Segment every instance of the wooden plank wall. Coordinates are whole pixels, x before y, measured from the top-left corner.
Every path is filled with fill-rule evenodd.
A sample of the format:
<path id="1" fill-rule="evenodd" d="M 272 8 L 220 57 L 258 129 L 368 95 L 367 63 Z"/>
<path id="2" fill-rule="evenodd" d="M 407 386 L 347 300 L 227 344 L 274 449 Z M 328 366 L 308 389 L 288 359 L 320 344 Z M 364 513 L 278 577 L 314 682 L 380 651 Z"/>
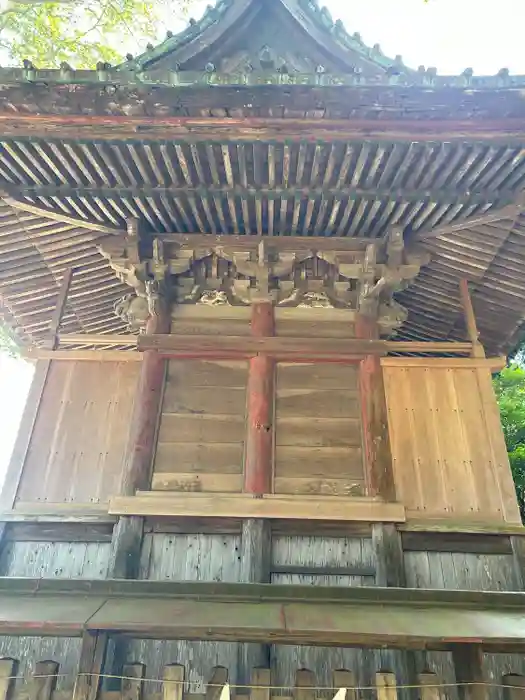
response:
<path id="1" fill-rule="evenodd" d="M 140 363 L 53 361 L 51 365 L 29 444 L 15 502 L 84 503 L 104 503 L 119 491 L 132 408 Z"/>
<path id="2" fill-rule="evenodd" d="M 247 379 L 248 363 L 244 361 L 225 361 L 169 360 L 152 481 L 152 490 L 236 492 L 242 491 Z"/>
<path id="3" fill-rule="evenodd" d="M 523 587 L 511 554 L 482 554 L 463 552 L 441 552 L 411 551 L 404 554 L 407 582 L 407 586 L 413 588 L 497 591 L 519 591 Z M 453 687 L 455 677 L 451 653 L 446 652 L 416 652 L 417 669 L 421 672 L 428 670 L 439 674 L 444 683 L 452 684 L 444 689 L 446 700 L 456 700 L 458 696 L 457 689 Z M 525 672 L 525 660 L 519 655 L 494 654 L 485 656 L 485 665 L 488 681 L 497 683 L 503 674 Z M 491 697 L 495 699 L 502 696 L 496 689 L 491 689 Z"/>
<path id="4" fill-rule="evenodd" d="M 167 581 L 215 581 L 234 582 L 240 579 L 240 535 L 220 534 L 149 533 L 144 537 L 139 575 L 141 579 Z M 237 643 L 206 642 L 142 640 L 137 639 L 132 641 L 127 649 L 127 662 L 133 663 L 140 658 L 149 668 L 153 677 L 160 678 L 163 665 L 176 662 L 188 664 L 189 672 L 187 679 L 198 692 L 203 692 L 206 679 L 214 666 L 224 666 L 229 670 L 231 678 L 237 678 Z"/>
<path id="5" fill-rule="evenodd" d="M 101 542 L 77 542 L 37 541 L 36 535 L 33 541 L 9 541 L 3 545 L 0 560 L 0 572 L 2 576 L 24 577 L 105 579 L 106 575 L 110 546 L 109 541 Z M 60 663 L 62 675 L 57 681 L 58 689 L 73 690 L 80 656 L 82 640 L 78 638 L 56 637 L 36 637 L 28 636 L 12 637 L 0 636 L 0 657 L 20 659 L 18 673 L 22 676 L 30 673 L 36 662 L 48 659 L 53 659 Z"/>
<path id="6" fill-rule="evenodd" d="M 274 489 L 276 493 L 291 494 L 314 494 L 348 496 L 358 496 L 366 494 L 358 388 L 357 366 L 331 363 L 317 363 L 299 364 L 277 363 L 276 402 L 275 469 Z"/>
<path id="7" fill-rule="evenodd" d="M 433 366 L 432 362 L 410 358 L 388 358 L 383 363 L 388 410 L 388 417 L 398 498 L 406 505 L 408 517 L 471 519 L 479 521 L 501 521 L 517 524 L 521 522 L 489 369 L 468 367 L 468 360 L 461 366 Z"/>

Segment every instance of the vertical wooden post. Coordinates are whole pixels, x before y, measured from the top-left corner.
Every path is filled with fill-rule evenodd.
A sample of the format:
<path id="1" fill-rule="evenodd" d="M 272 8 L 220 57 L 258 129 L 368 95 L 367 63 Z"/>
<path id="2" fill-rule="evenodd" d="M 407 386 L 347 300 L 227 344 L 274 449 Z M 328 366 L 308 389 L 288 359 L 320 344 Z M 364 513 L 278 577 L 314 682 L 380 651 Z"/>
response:
<path id="1" fill-rule="evenodd" d="M 73 700 L 96 700 L 99 692 L 106 655 L 108 636 L 106 633 L 99 632 L 95 633 L 85 632 L 82 639 L 82 644 L 79 664 L 78 673 L 73 694 Z"/>
<path id="2" fill-rule="evenodd" d="M 245 519 L 242 524 L 239 583 L 271 583 L 270 573 L 271 553 L 271 527 L 269 521 L 262 519 Z M 238 677 L 241 685 L 248 685 L 250 681 L 250 676 L 252 669 L 270 666 L 270 645 L 258 643 L 239 643 L 238 648 Z"/>
<path id="3" fill-rule="evenodd" d="M 132 496 L 139 489 L 147 489 L 149 485 L 151 465 L 154 456 L 157 425 L 161 408 L 162 395 L 166 372 L 165 360 L 153 350 L 144 352 L 144 358 L 140 365 L 140 374 L 136 392 L 124 472 L 120 491 L 121 495 Z M 119 519 L 113 533 L 108 578 L 135 578 L 138 574 L 138 569 L 143 531 L 143 518 L 126 516 Z M 146 332 L 152 334 L 169 332 L 170 324 L 168 308 L 163 305 L 158 316 L 152 316 L 147 324 Z"/>
<path id="4" fill-rule="evenodd" d="M 461 645 L 455 645 L 452 651 L 453 661 L 455 669 L 456 681 L 459 685 L 458 689 L 458 693 L 460 700 L 489 700 L 489 687 L 485 685 L 484 662 L 483 651 L 481 645 L 469 644 L 463 644 Z"/>
<path id="5" fill-rule="evenodd" d="M 244 492 L 259 497 L 272 491 L 273 442 L 274 428 L 274 383 L 275 363 L 273 359 L 266 356 L 255 356 L 249 360 L 247 399 L 247 423 L 244 474 Z M 265 583 L 270 581 L 271 534 L 270 523 L 262 519 L 243 520 L 242 524 L 240 581 L 248 583 Z M 249 685 L 252 668 L 269 665 L 269 646 L 265 644 L 240 644 L 238 650 L 238 674 L 241 684 Z M 251 334 L 258 337 L 274 336 L 274 308 L 270 300 L 252 304 L 251 327 Z"/>
<path id="6" fill-rule="evenodd" d="M 367 469 L 367 479 L 370 495 L 381 496 L 387 501 L 396 501 L 396 493 L 389 436 L 386 400 L 382 369 L 379 356 L 369 355 L 361 360 L 359 368 L 359 383 L 365 462 Z M 375 339 L 380 337 L 377 323 L 374 319 L 358 314 L 355 329 L 357 338 L 366 339 Z"/>
<path id="7" fill-rule="evenodd" d="M 59 663 L 52 661 L 45 661 L 41 662 L 36 662 L 31 683 L 29 694 L 30 700 L 51 700 L 56 686 L 59 668 Z"/>
<path id="8" fill-rule="evenodd" d="M 13 677 L 16 673 L 18 663 L 13 659 L 0 659 L 0 700 L 11 700 L 12 692 L 14 688 L 14 681 Z"/>
<path id="9" fill-rule="evenodd" d="M 185 670 L 184 666 L 175 664 L 165 666 L 164 670 L 163 679 L 162 700 L 182 700 L 183 696 L 184 686 L 183 686 L 185 674 Z"/>
<path id="10" fill-rule="evenodd" d="M 472 344 L 471 357 L 484 358 L 485 354 L 484 349 L 479 340 L 479 334 L 467 280 L 462 278 L 459 283 L 460 298 L 465 320 L 469 340 Z"/>
<path id="11" fill-rule="evenodd" d="M 258 355 L 250 359 L 248 379 L 246 453 L 244 475 L 244 491 L 258 496 L 271 491 L 272 473 L 273 431 L 274 361 L 270 357 Z M 273 306 L 271 302 L 261 302 L 252 304 L 251 330 L 252 334 L 258 337 L 274 335 L 274 319 Z"/>

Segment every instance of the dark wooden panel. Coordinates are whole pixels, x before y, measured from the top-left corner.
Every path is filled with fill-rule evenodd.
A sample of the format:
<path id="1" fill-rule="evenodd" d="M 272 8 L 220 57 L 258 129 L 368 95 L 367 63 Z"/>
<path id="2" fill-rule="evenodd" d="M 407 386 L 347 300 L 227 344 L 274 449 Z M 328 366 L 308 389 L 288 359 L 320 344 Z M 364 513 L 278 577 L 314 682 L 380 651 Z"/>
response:
<path id="1" fill-rule="evenodd" d="M 411 551 L 448 552 L 482 554 L 513 554 L 509 535 L 490 535 L 457 533 L 403 532 L 401 535 L 404 551 Z"/>
<path id="2" fill-rule="evenodd" d="M 276 476 L 299 477 L 321 477 L 329 479 L 334 478 L 363 479 L 362 450 L 358 447 L 321 447 L 299 446 L 280 446 L 277 451 L 278 459 L 276 467 Z"/>
<path id="3" fill-rule="evenodd" d="M 160 443 L 164 442 L 181 443 L 187 442 L 234 443 L 243 443 L 245 434 L 245 416 L 189 413 L 184 414 L 162 413 L 158 439 Z"/>
<path id="4" fill-rule="evenodd" d="M 191 360 L 171 360 L 168 364 L 168 384 L 173 384 L 177 386 L 210 387 L 220 387 L 229 388 L 246 386 L 248 367 L 248 362 Z"/>
<path id="5" fill-rule="evenodd" d="M 356 367 L 351 365 L 347 366 L 329 363 L 309 363 L 299 364 L 277 363 L 277 384 L 280 389 L 292 389 L 308 387 L 314 387 L 320 389 L 332 388 L 340 390 L 347 389 L 357 391 L 357 384 L 358 372 Z"/>
<path id="6" fill-rule="evenodd" d="M 163 411 L 171 413 L 202 414 L 221 414 L 244 415 L 246 404 L 246 390 L 242 388 L 229 388 L 221 392 L 215 388 L 189 387 L 185 388 L 177 386 L 170 382 L 166 387 L 164 398 Z"/>
<path id="7" fill-rule="evenodd" d="M 5 541 L 36 542 L 110 542 L 112 533 L 113 524 L 71 523 L 30 523 L 19 522 L 6 524 Z"/>
<path id="8" fill-rule="evenodd" d="M 278 420 L 282 417 L 299 416 L 316 417 L 320 416 L 329 417 L 344 417 L 357 418 L 359 414 L 359 404 L 357 394 L 349 391 L 335 389 L 319 390 L 315 388 L 293 389 L 280 389 L 278 384 L 276 407 Z"/>
<path id="9" fill-rule="evenodd" d="M 219 444 L 207 443 L 202 444 L 196 443 L 158 443 L 155 464 L 155 472 L 159 474 L 181 472 L 185 473 L 202 472 L 207 473 L 240 474 L 242 470 L 243 452 L 243 447 L 242 443 L 234 444 L 223 443 Z"/>
<path id="10" fill-rule="evenodd" d="M 186 534 L 241 534 L 242 520 L 233 518 L 224 519 L 190 518 L 185 517 L 183 518 L 146 518 L 144 528 L 145 533 L 163 533 Z"/>
<path id="11" fill-rule="evenodd" d="M 285 446 L 326 447 L 361 447 L 362 436 L 361 431 L 361 424 L 359 418 L 293 417 L 278 415 L 275 442 L 277 447 L 281 448 Z"/>
<path id="12" fill-rule="evenodd" d="M 156 491 L 167 491 L 197 493 L 197 492 L 224 493 L 241 492 L 243 480 L 242 474 L 201 473 L 184 473 L 180 472 L 172 473 L 162 473 L 154 472 L 152 479 L 152 489 Z"/>
<path id="13" fill-rule="evenodd" d="M 276 477 L 274 487 L 275 493 L 286 494 L 316 495 L 331 496 L 363 496 L 366 492 L 366 486 L 363 478 L 359 479 L 335 479 L 321 478 L 317 479 L 313 478 Z"/>

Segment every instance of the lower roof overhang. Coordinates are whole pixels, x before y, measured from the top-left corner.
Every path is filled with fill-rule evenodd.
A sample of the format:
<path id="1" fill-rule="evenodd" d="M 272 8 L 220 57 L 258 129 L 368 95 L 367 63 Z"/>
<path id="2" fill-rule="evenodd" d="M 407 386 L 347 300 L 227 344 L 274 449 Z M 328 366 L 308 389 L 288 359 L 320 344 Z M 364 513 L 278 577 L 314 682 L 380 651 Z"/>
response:
<path id="1" fill-rule="evenodd" d="M 52 580 L 5 578 L 0 580 L 0 635 L 80 636 L 86 632 L 106 632 L 142 638 L 256 642 L 306 645 L 446 649 L 458 644 L 481 644 L 486 651 L 523 653 L 525 649 L 525 593 L 513 593 L 371 588 L 338 589 L 319 587 L 259 584 L 129 581 L 118 580 L 101 581 L 56 579 Z"/>

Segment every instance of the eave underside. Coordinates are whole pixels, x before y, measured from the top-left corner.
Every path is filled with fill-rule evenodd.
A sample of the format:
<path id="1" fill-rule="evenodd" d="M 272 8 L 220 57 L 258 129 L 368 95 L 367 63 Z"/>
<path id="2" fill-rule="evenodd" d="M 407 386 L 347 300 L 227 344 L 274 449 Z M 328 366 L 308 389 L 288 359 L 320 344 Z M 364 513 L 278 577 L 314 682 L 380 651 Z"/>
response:
<path id="1" fill-rule="evenodd" d="M 4 138 L 0 146 L 0 188 L 5 198 L 0 213 L 0 295 L 11 319 L 36 343 L 45 336 L 62 276 L 69 266 L 76 269 L 64 326 L 64 332 L 119 333 L 126 329 L 113 312 L 113 303 L 130 289 L 121 284 L 96 248 L 96 238 L 124 229 L 130 217 L 141 219 L 145 230 L 160 236 L 169 232 L 238 235 L 383 238 L 394 225 L 404 229 L 406 241 L 420 239 L 433 256 L 411 287 L 397 296 L 410 313 L 398 336 L 405 339 L 452 340 L 465 338 L 457 285 L 460 278 L 469 278 L 483 341 L 491 353 L 508 349 L 518 338 L 524 315 L 525 223 L 511 206 L 525 185 L 525 164 L 521 142 L 510 145 L 479 142 L 352 141 L 293 141 L 179 140 L 19 138 Z"/>

